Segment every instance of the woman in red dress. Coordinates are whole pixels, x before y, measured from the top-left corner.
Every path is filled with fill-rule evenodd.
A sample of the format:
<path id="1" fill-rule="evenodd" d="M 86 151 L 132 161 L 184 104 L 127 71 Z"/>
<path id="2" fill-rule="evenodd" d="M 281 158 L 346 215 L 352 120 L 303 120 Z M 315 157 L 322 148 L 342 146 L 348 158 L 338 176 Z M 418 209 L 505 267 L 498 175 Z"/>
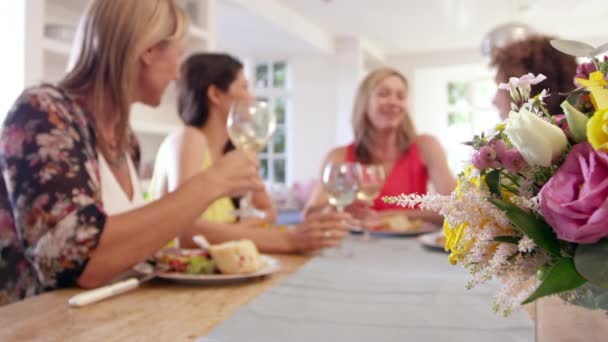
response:
<path id="1" fill-rule="evenodd" d="M 328 153 L 324 165 L 330 162 L 357 162 L 363 164 L 378 164 L 384 166 L 386 178 L 383 188 L 370 207 L 355 203 L 347 209 L 363 222 L 366 227 L 376 225 L 382 218 L 406 215 L 409 219 L 420 219 L 440 223 L 443 219 L 435 214 L 415 209 L 403 209 L 383 202 L 382 197 L 403 194 L 426 194 L 429 182 L 438 194 L 448 194 L 457 186 L 454 176 L 449 170 L 445 154 L 438 140 L 430 135 L 417 135 L 407 108 L 408 83 L 405 77 L 396 70 L 389 68 L 381 68 L 373 71 L 363 80 L 358 89 L 355 100 L 352 119 L 355 141 L 349 145 L 336 148 Z M 318 184 L 307 206 L 307 214 L 327 203 L 327 198 L 320 183 Z"/>

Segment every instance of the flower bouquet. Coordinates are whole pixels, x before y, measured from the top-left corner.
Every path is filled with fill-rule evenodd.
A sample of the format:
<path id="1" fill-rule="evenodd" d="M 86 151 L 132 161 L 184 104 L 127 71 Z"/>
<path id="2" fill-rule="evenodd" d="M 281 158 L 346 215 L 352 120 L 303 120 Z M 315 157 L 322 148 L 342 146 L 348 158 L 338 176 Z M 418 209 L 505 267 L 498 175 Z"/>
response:
<path id="1" fill-rule="evenodd" d="M 472 275 L 468 288 L 495 278 L 503 280 L 503 286 L 495 298 L 494 310 L 508 315 L 516 305 L 530 303 L 543 296 L 558 295 L 568 302 L 588 308 L 608 310 L 608 83 L 607 79 L 608 61 L 594 58 L 601 51 L 577 42 L 553 40 L 552 45 L 562 52 L 591 58 L 592 62 L 578 67 L 575 83 L 578 87 L 568 94 L 561 106 L 565 114 L 549 113 L 542 100 L 550 95 L 545 90 L 531 99 L 531 86 L 544 80 L 546 76 L 530 74 L 510 79 L 508 84 L 501 84 L 499 88 L 509 92 L 513 101 L 509 117 L 488 134 L 476 135 L 468 144 L 475 150 L 470 165 L 459 175 L 457 189 L 450 195 L 403 195 L 385 198 L 387 203 L 436 211 L 445 217 L 446 251 L 450 252 L 449 261 L 453 264 L 461 263 Z"/>

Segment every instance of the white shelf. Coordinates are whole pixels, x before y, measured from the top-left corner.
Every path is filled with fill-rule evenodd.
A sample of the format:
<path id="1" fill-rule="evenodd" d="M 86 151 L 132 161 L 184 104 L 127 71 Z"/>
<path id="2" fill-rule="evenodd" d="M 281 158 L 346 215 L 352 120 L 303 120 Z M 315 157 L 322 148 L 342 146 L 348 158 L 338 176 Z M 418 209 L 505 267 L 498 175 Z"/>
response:
<path id="1" fill-rule="evenodd" d="M 56 39 L 45 37 L 43 41 L 43 47 L 45 52 L 48 52 L 56 55 L 68 57 L 70 53 L 71 49 L 70 44 Z"/>
<path id="2" fill-rule="evenodd" d="M 134 120 L 130 123 L 133 129 L 136 133 L 140 133 L 162 135 L 167 135 L 172 132 L 179 127 L 178 125 L 166 124 L 159 123 L 155 122 L 146 122 Z"/>

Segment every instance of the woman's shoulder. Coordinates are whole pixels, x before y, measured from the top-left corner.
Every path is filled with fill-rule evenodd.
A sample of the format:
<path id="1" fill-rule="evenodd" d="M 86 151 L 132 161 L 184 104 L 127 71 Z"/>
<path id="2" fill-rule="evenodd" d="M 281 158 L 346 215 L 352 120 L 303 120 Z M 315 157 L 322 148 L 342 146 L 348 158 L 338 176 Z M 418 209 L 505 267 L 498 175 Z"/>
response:
<path id="1" fill-rule="evenodd" d="M 66 122 L 71 122 L 78 117 L 82 117 L 82 110 L 79 104 L 59 88 L 53 85 L 46 84 L 34 86 L 25 89 L 17 99 L 7 114 L 5 121 L 6 125 L 14 122 L 18 122 L 22 123 L 31 119 L 42 120 L 48 120 L 55 123 Z"/>
<path id="2" fill-rule="evenodd" d="M 429 134 L 420 134 L 415 137 L 413 141 L 414 145 L 417 149 L 425 161 L 428 162 L 436 158 L 444 156 L 443 148 L 441 144 L 438 139 L 434 136 Z"/>
<path id="3" fill-rule="evenodd" d="M 21 95 L 22 98 L 39 98 L 48 100 L 59 101 L 65 101 L 70 99 L 62 89 L 54 85 L 45 83 L 37 85 L 24 89 Z"/>
<path id="4" fill-rule="evenodd" d="M 169 134 L 167 136 L 162 143 L 158 153 L 160 153 L 173 155 L 185 153 L 191 154 L 189 153 L 201 154 L 206 149 L 207 143 L 206 136 L 201 131 L 189 126 L 183 126 L 176 129 Z"/>
<path id="5" fill-rule="evenodd" d="M 345 161 L 347 158 L 348 151 L 351 146 L 352 145 L 347 145 L 343 146 L 340 146 L 332 149 L 328 152 L 326 157 L 326 161 L 341 162 Z"/>
<path id="6" fill-rule="evenodd" d="M 432 144 L 436 144 L 438 143 L 438 139 L 434 136 L 430 134 L 419 134 L 415 136 L 413 141 L 419 145 L 422 144 L 430 143 Z"/>
<path id="7" fill-rule="evenodd" d="M 434 150 L 439 147 L 440 149 L 441 145 L 439 141 L 436 137 L 430 134 L 418 134 L 413 140 L 414 145 L 416 146 L 418 150 L 422 151 L 429 150 Z"/>
<path id="8" fill-rule="evenodd" d="M 195 128 L 188 126 L 181 126 L 170 133 L 165 140 L 168 142 L 172 142 L 178 145 L 185 144 L 187 145 L 194 144 L 198 146 L 205 146 L 207 143 L 207 139 L 203 132 Z"/>

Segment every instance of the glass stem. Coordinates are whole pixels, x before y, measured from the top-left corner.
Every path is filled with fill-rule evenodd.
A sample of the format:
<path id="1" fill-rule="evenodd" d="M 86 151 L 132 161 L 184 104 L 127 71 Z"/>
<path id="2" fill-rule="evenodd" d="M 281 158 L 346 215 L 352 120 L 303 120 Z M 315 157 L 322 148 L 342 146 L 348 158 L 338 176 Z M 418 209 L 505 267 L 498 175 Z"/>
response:
<path id="1" fill-rule="evenodd" d="M 362 241 L 369 241 L 371 240 L 371 236 L 370 231 L 371 227 L 362 227 L 363 231 Z M 373 202 L 365 202 L 365 205 L 371 210 Z"/>
<path id="2" fill-rule="evenodd" d="M 241 210 L 246 211 L 250 210 L 252 205 L 251 206 L 252 200 L 252 195 L 253 195 L 251 191 L 249 191 L 245 193 L 245 194 L 241 199 L 239 203 L 240 207 Z"/>

